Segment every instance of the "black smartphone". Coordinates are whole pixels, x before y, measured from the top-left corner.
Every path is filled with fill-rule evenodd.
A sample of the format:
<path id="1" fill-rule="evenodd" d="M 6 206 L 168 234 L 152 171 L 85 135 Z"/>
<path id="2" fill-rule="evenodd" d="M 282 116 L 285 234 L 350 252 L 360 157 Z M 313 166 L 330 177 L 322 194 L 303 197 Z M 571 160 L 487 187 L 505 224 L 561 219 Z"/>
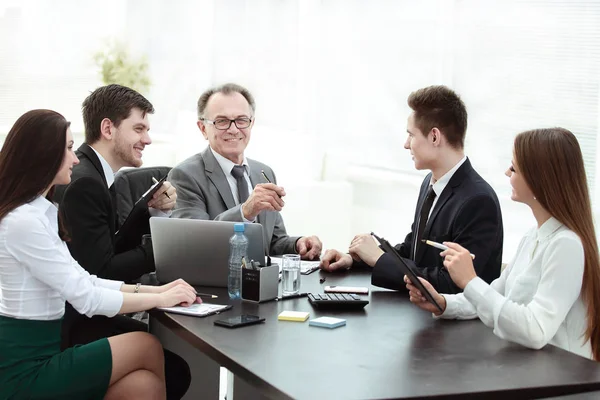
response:
<path id="1" fill-rule="evenodd" d="M 226 319 L 213 321 L 215 325 L 221 326 L 229 328 L 236 328 L 260 323 L 265 321 L 265 318 L 260 317 L 255 315 L 239 315 L 241 316 L 231 317 Z"/>

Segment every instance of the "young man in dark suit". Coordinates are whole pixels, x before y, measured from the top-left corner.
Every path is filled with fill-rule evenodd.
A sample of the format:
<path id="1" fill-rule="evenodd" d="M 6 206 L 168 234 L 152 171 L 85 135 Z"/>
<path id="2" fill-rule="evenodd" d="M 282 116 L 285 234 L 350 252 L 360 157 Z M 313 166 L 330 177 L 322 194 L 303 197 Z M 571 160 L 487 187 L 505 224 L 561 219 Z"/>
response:
<path id="1" fill-rule="evenodd" d="M 155 269 L 151 243 L 116 250 L 115 232 L 119 229 L 118 224 L 114 186 L 114 175 L 121 167 L 138 167 L 142 165 L 142 152 L 145 146 L 150 144 L 148 114 L 155 112 L 152 104 L 140 94 L 129 88 L 113 84 L 96 89 L 85 100 L 82 106 L 85 131 L 85 141 L 75 153 L 81 162 L 73 167 L 71 184 L 57 188 L 54 199 L 59 205 L 59 211 L 70 237 L 68 244 L 69 250 L 78 263 L 89 272 L 101 278 L 130 282 Z M 62 332 L 64 348 L 131 331 L 147 331 L 147 324 L 122 315 L 111 318 L 100 316 L 89 318 L 78 313 L 67 303 Z M 188 364 L 177 355 L 165 350 L 165 369 L 168 398 L 181 398 L 188 389 L 191 379 Z M 177 197 L 176 190 L 169 182 L 165 182 L 148 203 L 150 215 L 166 216 L 171 212 Z M 131 233 L 139 236 L 139 244 L 142 232 Z"/>
<path id="2" fill-rule="evenodd" d="M 410 93 L 408 104 L 413 111 L 408 119 L 407 128 L 408 136 L 404 148 L 410 150 L 416 169 L 432 171 L 425 178 L 421 187 L 411 231 L 402 243 L 395 246 L 399 253 L 414 268 L 417 273 L 426 279 L 441 293 L 456 293 L 461 291 L 453 282 L 443 264 L 443 258 L 439 255 L 441 250 L 422 243 L 423 239 L 439 242 L 449 241 L 458 243 L 467 248 L 475 255 L 474 263 L 477 275 L 489 283 L 499 276 L 502 260 L 503 230 L 500 206 L 494 190 L 473 168 L 469 160 L 464 154 L 464 141 L 467 125 L 467 112 L 464 104 L 458 95 L 445 86 L 431 86 Z M 355 236 L 346 255 L 336 250 L 327 250 L 322 258 L 321 267 L 329 271 L 351 268 L 355 263 L 372 267 L 372 285 L 398 290 L 404 290 L 403 274 L 394 255 L 383 253 L 369 233 Z"/>

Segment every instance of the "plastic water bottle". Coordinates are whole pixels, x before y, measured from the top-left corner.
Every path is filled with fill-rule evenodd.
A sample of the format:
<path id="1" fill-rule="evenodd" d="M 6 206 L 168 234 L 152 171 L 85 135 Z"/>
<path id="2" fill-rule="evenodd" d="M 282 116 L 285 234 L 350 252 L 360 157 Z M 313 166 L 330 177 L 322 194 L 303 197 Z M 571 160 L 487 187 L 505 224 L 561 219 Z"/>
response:
<path id="1" fill-rule="evenodd" d="M 228 291 L 230 299 L 240 298 L 241 273 L 242 263 L 242 256 L 249 262 L 247 258 L 248 238 L 244 235 L 245 227 L 244 223 L 236 223 L 234 226 L 234 234 L 230 239 L 229 273 L 228 278 Z"/>

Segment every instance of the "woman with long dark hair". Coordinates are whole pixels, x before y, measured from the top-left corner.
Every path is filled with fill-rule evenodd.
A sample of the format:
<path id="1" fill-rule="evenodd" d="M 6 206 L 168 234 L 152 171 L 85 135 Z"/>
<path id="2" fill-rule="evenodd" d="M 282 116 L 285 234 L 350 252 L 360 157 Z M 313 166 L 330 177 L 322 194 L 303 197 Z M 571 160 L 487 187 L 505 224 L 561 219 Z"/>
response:
<path id="1" fill-rule="evenodd" d="M 79 162 L 73 151 L 73 140 L 68 123 L 62 115 L 50 110 L 34 110 L 26 113 L 18 119 L 8 134 L 0 154 L 0 398 L 112 399 L 123 398 L 165 399 L 165 387 L 163 350 L 157 339 L 144 332 L 129 333 L 60 351 L 61 325 L 65 301 L 71 303 L 76 310 L 88 316 L 99 314 L 108 316 L 150 309 L 154 307 L 193 303 L 196 299 L 194 288 L 181 280 L 159 287 L 125 285 L 121 282 L 101 279 L 89 274 L 72 258 L 64 241 L 66 234 L 60 227 L 56 206 L 48 200 L 55 184 L 69 184 L 73 165 Z"/>
<path id="2" fill-rule="evenodd" d="M 526 234 L 521 241 L 514 259 L 496 280 L 489 285 L 476 276 L 468 250 L 455 243 L 444 243 L 450 248 L 440 253 L 454 282 L 465 291 L 457 295 L 440 295 L 423 279 L 424 284 L 444 310 L 439 316 L 443 318 L 469 319 L 478 317 L 500 337 L 538 350 L 549 343 L 588 358 L 600 360 L 600 264 L 589 193 L 581 149 L 575 136 L 564 128 L 529 130 L 515 137 L 512 166 L 506 171 L 513 189 L 511 198 L 530 207 L 538 225 Z M 411 283 L 407 283 L 411 301 L 426 310 L 440 314 Z"/>

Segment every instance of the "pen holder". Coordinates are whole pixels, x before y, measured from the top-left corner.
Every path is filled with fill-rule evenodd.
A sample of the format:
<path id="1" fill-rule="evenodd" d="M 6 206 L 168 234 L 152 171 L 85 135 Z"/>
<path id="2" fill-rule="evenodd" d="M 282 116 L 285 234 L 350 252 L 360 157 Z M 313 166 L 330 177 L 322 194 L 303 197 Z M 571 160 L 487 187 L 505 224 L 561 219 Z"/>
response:
<path id="1" fill-rule="evenodd" d="M 274 299 L 278 296 L 279 270 L 278 265 L 268 266 L 257 269 L 242 268 L 241 297 L 244 300 L 256 302 L 262 302 Z"/>

